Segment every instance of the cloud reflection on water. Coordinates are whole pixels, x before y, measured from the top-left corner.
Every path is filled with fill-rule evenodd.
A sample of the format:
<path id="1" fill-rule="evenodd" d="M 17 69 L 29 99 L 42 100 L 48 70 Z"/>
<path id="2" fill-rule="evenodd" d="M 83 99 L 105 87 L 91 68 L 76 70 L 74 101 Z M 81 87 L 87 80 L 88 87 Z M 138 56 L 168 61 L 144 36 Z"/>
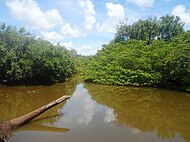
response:
<path id="1" fill-rule="evenodd" d="M 78 125 L 83 126 L 81 125 L 87 126 L 93 119 L 95 115 L 95 113 L 99 113 L 103 114 L 103 119 L 101 120 L 105 123 L 109 123 L 116 120 L 115 119 L 114 110 L 111 108 L 97 104 L 91 97 L 88 91 L 84 86 L 83 84 L 78 84 L 76 87 L 76 89 L 72 96 L 64 106 L 59 111 L 59 113 L 63 113 L 64 115 L 57 117 L 57 119 L 52 125 L 55 127 L 62 127 L 77 128 Z M 99 109 L 102 112 L 95 112 L 101 107 L 101 109 Z"/>

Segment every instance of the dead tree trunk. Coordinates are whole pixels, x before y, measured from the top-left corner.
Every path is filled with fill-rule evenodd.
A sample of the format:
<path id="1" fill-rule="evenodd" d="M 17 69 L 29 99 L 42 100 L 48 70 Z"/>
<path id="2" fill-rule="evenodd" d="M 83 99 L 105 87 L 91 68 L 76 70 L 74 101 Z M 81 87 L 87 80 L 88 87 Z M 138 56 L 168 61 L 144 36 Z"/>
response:
<path id="1" fill-rule="evenodd" d="M 58 100 L 53 101 L 46 105 L 42 106 L 42 107 L 35 110 L 27 114 L 11 120 L 4 122 L 0 124 L 0 142 L 5 140 L 4 139 L 9 136 L 10 131 L 27 123 L 35 118 L 44 112 L 56 105 L 57 105 L 62 102 L 68 99 L 69 98 L 71 97 L 68 96 L 63 96 L 63 97 L 56 99 Z"/>
<path id="2" fill-rule="evenodd" d="M 42 106 L 42 107 L 35 110 L 27 114 L 14 119 L 10 120 L 11 128 L 12 130 L 30 121 L 38 116 L 49 109 L 58 104 L 69 98 L 69 96 L 64 96 L 60 98 L 54 101 L 53 101 L 46 105 Z"/>

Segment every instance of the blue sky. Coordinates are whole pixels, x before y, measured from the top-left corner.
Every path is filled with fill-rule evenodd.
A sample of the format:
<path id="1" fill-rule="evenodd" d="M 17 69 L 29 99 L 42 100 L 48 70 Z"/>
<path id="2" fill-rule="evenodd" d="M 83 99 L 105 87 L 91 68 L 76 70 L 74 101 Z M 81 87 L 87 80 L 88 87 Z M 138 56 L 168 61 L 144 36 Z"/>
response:
<path id="1" fill-rule="evenodd" d="M 55 44 L 59 42 L 62 45 L 69 49 L 75 49 L 79 54 L 88 55 L 92 55 L 96 53 L 96 51 L 101 49 L 101 45 L 109 43 L 113 38 L 116 31 L 115 30 L 116 25 L 122 20 L 127 19 L 128 24 L 131 24 L 136 21 L 140 19 L 144 19 L 150 16 L 155 16 L 159 17 L 168 14 L 172 14 L 180 17 L 185 24 L 185 29 L 190 30 L 190 0 L 0 0 L 0 21 L 18 27 L 24 27 L 30 32 L 37 36 L 41 36 Z"/>

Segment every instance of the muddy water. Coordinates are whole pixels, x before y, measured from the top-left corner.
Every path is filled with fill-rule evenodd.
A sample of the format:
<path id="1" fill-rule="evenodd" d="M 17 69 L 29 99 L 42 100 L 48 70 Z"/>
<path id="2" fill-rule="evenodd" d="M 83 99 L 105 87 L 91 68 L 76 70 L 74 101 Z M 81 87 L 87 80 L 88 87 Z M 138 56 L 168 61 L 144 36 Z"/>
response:
<path id="1" fill-rule="evenodd" d="M 9 141 L 12 142 L 65 142 L 122 142 L 190 142 L 190 94 L 172 91 L 168 91 L 160 89 L 150 88 L 123 87 L 119 86 L 108 86 L 88 83 L 84 83 L 74 77 L 65 83 L 56 84 L 51 86 L 32 86 L 28 87 L 24 86 L 10 87 L 0 86 L 0 121 L 7 120 L 25 114 L 55 99 L 64 95 L 71 95 L 71 97 L 68 101 L 57 106 L 51 109 L 28 124 L 12 132 Z"/>

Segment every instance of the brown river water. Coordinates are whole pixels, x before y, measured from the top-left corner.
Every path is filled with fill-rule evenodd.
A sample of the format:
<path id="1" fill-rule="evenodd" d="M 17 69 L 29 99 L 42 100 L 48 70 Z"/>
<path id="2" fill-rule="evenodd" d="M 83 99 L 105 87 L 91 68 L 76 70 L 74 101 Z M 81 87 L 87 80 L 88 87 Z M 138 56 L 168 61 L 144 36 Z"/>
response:
<path id="1" fill-rule="evenodd" d="M 12 86 L 14 87 L 0 85 L 0 121 L 3 121 L 11 119 L 27 113 L 44 105 L 64 95 L 71 95 L 71 98 L 64 103 L 58 105 L 38 117 L 28 124 L 13 131 L 10 136 L 9 142 L 190 142 L 190 94 L 186 93 L 153 88 L 130 87 L 116 86 L 111 86 L 89 83 L 85 83 L 76 77 L 64 83 L 60 83 L 50 86 Z"/>

